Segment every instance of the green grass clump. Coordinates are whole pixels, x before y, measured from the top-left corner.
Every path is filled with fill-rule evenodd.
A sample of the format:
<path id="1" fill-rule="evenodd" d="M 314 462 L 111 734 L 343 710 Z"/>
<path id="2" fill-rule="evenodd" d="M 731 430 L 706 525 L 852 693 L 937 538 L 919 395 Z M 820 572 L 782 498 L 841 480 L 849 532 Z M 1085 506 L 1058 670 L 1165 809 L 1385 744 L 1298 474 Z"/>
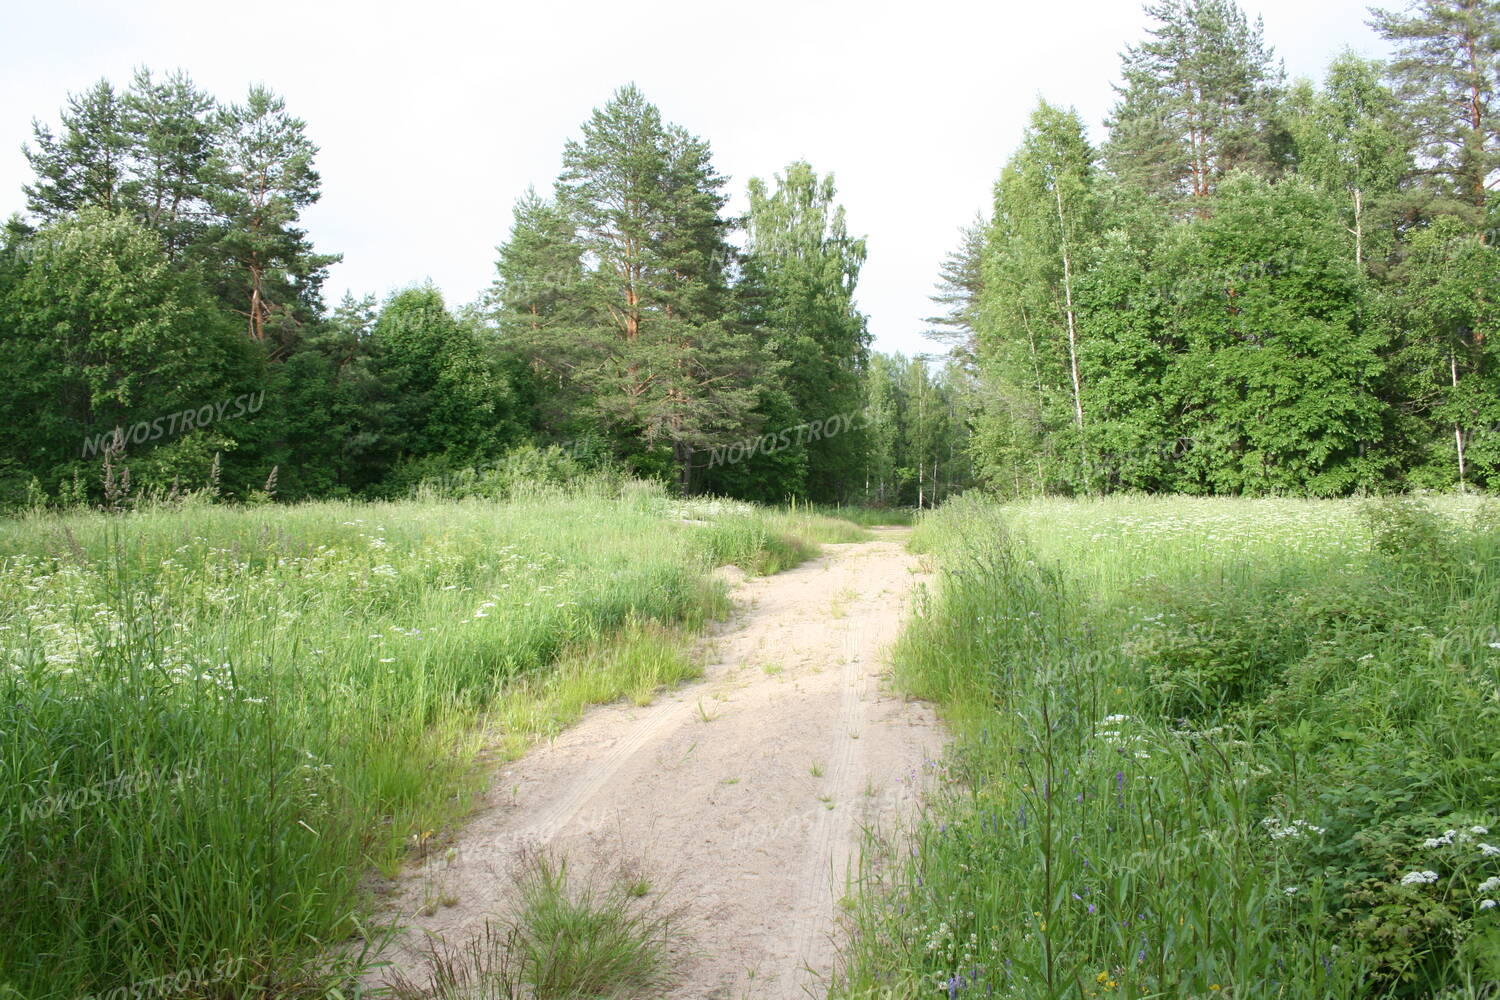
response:
<path id="1" fill-rule="evenodd" d="M 1128 498 L 999 506 L 970 499 L 923 519 L 914 542 L 936 556 L 942 578 L 896 651 L 897 680 L 912 693 L 939 701 L 958 732 L 931 812 L 911 846 L 871 867 L 840 996 L 1123 997 L 1473 997 L 1500 978 L 1500 888 L 1500 549 L 1500 525 L 1473 501 L 1358 503 Z"/>
<path id="2" fill-rule="evenodd" d="M 675 981 L 670 952 L 682 944 L 679 927 L 683 910 L 669 908 L 653 897 L 651 883 L 626 867 L 594 872 L 581 878 L 574 874 L 566 858 L 543 853 L 524 858 L 516 873 L 514 890 L 506 904 L 513 912 L 487 924 L 485 934 L 457 947 L 433 946 L 424 983 L 399 975 L 392 986 L 396 1000 L 622 1000 L 663 995 Z"/>
<path id="3" fill-rule="evenodd" d="M 511 752 L 573 720 L 589 704 L 626 696 L 637 700 L 693 674 L 685 638 L 724 604 L 723 588 L 707 579 L 711 567 L 732 559 L 770 572 L 815 550 L 788 516 L 751 508 L 717 510 L 686 525 L 661 490 L 631 486 L 611 493 L 557 491 L 498 504 L 484 499 L 239 508 L 195 504 L 118 515 L 47 515 L 0 522 L 0 951 L 0 997 L 65 998 L 167 982 L 183 996 L 318 995 L 353 972 L 328 969 L 326 956 L 366 933 L 361 880 L 373 868 L 392 870 L 408 849 L 469 808 L 482 750 Z"/>
<path id="4" fill-rule="evenodd" d="M 680 629 L 654 622 L 631 622 L 619 634 L 600 644 L 565 655 L 547 672 L 522 677 L 507 687 L 486 723 L 494 734 L 492 745 L 505 758 L 515 758 L 539 739 L 550 738 L 577 721 L 588 707 L 626 698 L 637 705 L 648 705 L 658 692 L 702 675 L 700 666 L 691 659 L 687 646 L 690 638 Z"/>

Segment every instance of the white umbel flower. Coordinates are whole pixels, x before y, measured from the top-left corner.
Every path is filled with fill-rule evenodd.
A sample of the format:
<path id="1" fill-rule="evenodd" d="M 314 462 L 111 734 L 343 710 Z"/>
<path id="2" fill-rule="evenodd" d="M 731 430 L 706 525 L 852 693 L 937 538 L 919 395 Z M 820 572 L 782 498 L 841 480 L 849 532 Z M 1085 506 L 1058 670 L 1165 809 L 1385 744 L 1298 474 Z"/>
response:
<path id="1" fill-rule="evenodd" d="M 1439 877 L 1435 871 L 1428 870 L 1426 871 L 1412 871 L 1403 876 L 1401 880 L 1401 884 L 1407 885 L 1435 883 Z"/>

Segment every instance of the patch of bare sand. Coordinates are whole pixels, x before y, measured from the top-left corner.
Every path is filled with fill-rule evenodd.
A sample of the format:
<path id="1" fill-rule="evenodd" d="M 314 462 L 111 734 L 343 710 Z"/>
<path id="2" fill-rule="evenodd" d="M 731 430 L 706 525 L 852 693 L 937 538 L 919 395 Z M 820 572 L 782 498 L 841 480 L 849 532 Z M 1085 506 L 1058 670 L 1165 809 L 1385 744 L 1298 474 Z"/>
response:
<path id="1" fill-rule="evenodd" d="M 406 926 L 384 956 L 409 977 L 422 977 L 424 946 L 434 937 L 454 946 L 478 934 L 504 903 L 516 857 L 529 845 L 609 861 L 631 859 L 652 875 L 654 890 L 689 908 L 675 1000 L 822 996 L 835 958 L 835 912 L 856 864 L 863 825 L 888 825 L 915 808 L 927 762 L 938 754 L 943 740 L 931 709 L 881 690 L 882 650 L 900 633 L 915 585 L 925 578 L 903 545 L 907 532 L 888 528 L 872 542 L 826 546 L 823 556 L 779 575 L 736 581 L 733 594 L 739 613 L 701 643 L 704 677 L 642 708 L 622 704 L 597 709 L 555 741 L 498 771 L 482 808 L 457 834 L 452 848 L 402 878 L 393 897 Z M 440 897 L 452 904 L 421 913 Z"/>

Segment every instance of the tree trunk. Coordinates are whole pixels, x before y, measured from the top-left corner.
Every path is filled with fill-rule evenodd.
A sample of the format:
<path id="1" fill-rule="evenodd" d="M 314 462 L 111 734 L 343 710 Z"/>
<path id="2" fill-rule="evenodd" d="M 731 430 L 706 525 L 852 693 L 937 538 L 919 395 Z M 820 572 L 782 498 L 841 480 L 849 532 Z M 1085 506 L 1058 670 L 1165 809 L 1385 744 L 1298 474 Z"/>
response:
<path id="1" fill-rule="evenodd" d="M 1363 228 L 1362 223 L 1363 201 L 1361 188 L 1357 186 L 1353 188 L 1353 195 L 1355 214 L 1355 224 L 1353 232 L 1356 245 L 1356 263 L 1363 275 Z"/>
<path id="2" fill-rule="evenodd" d="M 1088 462 L 1084 436 L 1084 413 L 1081 400 L 1081 382 L 1078 358 L 1075 314 L 1071 290 L 1071 263 L 1067 240 L 1067 232 L 1060 186 L 1054 183 L 1061 238 L 1061 253 L 1064 271 L 1064 287 L 1072 385 L 1075 408 L 1075 418 L 1079 436 L 1080 457 L 1086 474 Z"/>
<path id="3" fill-rule="evenodd" d="M 1466 466 L 1465 439 L 1461 425 L 1455 420 L 1454 427 L 1457 455 L 1459 482 L 1460 490 L 1464 489 L 1466 485 Z M 1455 353 L 1450 352 L 1451 385 L 1456 389 L 1460 385 Z"/>

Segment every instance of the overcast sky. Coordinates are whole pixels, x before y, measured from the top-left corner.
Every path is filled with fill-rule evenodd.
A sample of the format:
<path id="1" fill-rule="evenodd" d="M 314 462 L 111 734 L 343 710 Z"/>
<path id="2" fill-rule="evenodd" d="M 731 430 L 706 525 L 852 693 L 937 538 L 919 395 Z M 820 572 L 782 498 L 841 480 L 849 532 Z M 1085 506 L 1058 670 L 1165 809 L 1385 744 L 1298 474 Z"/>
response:
<path id="1" fill-rule="evenodd" d="M 146 0 L 128 3 L 0 2 L 6 53 L 0 72 L 0 213 L 24 207 L 20 187 L 31 175 L 20 150 L 34 116 L 54 123 L 67 94 L 103 76 L 124 85 L 134 67 L 181 68 L 220 99 L 239 99 L 253 81 L 279 91 L 321 148 L 322 199 L 304 218 L 319 250 L 344 254 L 326 286 L 330 303 L 349 290 L 380 295 L 430 277 L 454 305 L 472 300 L 491 280 L 496 245 L 507 237 L 513 200 L 530 184 L 550 190 L 564 141 L 619 85 L 634 80 L 667 117 L 712 142 L 717 168 L 730 176 L 731 210 L 743 211 L 745 183 L 800 157 L 835 175 L 853 232 L 869 237 L 869 257 L 858 293 L 879 349 L 912 353 L 938 349 L 920 337 L 938 264 L 964 224 L 988 203 L 991 186 L 1039 97 L 1077 108 L 1099 138 L 1124 44 L 1141 39 L 1147 19 L 1134 0 L 956 3 L 943 0 L 767 0 L 730 6 L 699 0 L 680 2 L 384 3 L 262 0 L 252 5 Z M 1267 37 L 1293 75 L 1320 77 L 1329 59 L 1344 47 L 1377 57 L 1386 50 L 1365 24 L 1366 5 L 1345 0 L 1240 0 L 1252 15 L 1264 15 Z"/>

